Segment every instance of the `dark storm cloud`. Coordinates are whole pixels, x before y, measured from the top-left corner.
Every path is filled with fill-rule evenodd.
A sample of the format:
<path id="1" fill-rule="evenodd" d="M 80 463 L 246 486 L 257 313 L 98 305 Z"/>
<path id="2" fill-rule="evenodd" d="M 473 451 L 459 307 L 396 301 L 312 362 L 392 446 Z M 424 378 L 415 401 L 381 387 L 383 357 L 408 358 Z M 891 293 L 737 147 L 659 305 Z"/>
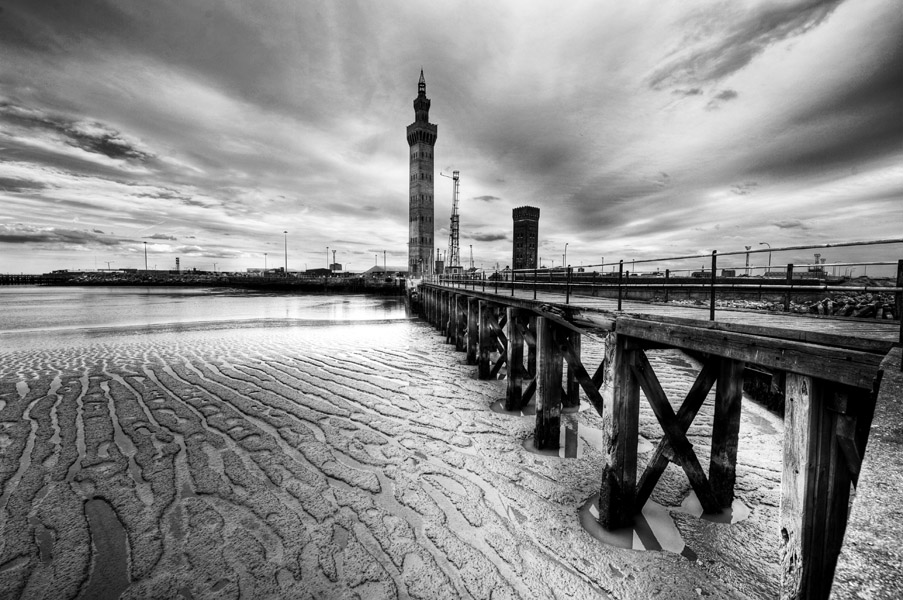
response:
<path id="1" fill-rule="evenodd" d="M 736 99 L 738 97 L 738 93 L 734 90 L 726 89 L 717 94 L 706 106 L 707 110 L 717 109 L 722 103 Z"/>
<path id="2" fill-rule="evenodd" d="M 41 228 L 34 226 L 17 223 L 0 225 L 0 243 L 7 244 L 31 244 L 49 246 L 87 246 L 92 245 L 115 246 L 121 245 L 121 240 L 105 237 L 101 237 L 96 233 L 83 230 L 66 229 L 53 227 L 49 228 Z"/>
<path id="3" fill-rule="evenodd" d="M 96 229 L 93 229 L 92 232 L 95 233 L 99 234 L 104 235 L 104 232 L 100 230 Z"/>
<path id="4" fill-rule="evenodd" d="M 470 199 L 485 202 L 492 202 L 497 201 L 502 199 L 496 196 L 490 195 L 483 195 L 481 196 L 477 196 Z"/>
<path id="5" fill-rule="evenodd" d="M 41 182 L 12 178 L 0 177 L 0 191 L 19 193 L 35 190 L 45 189 L 47 185 Z"/>
<path id="6" fill-rule="evenodd" d="M 752 7 L 743 14 L 725 14 L 713 16 L 709 8 L 701 9 L 688 19 L 687 25 L 692 31 L 681 43 L 681 47 L 671 51 L 677 56 L 655 71 L 649 79 L 649 84 L 654 90 L 676 84 L 714 81 L 736 72 L 750 63 L 753 58 L 775 43 L 798 36 L 821 24 L 844 0 L 803 0 L 798 2 L 774 3 Z M 726 34 L 716 36 L 713 32 L 726 29 Z"/>
<path id="7" fill-rule="evenodd" d="M 174 236 L 158 233 L 148 236 L 144 236 L 144 239 L 162 240 L 175 241 L 178 239 Z"/>
<path id="8" fill-rule="evenodd" d="M 798 219 L 790 220 L 775 221 L 771 223 L 773 225 L 781 229 L 808 229 L 808 226 Z"/>
<path id="9" fill-rule="evenodd" d="M 60 135 L 68 145 L 115 159 L 128 159 L 142 161 L 150 159 L 152 155 L 136 147 L 135 142 L 129 140 L 118 131 L 102 123 L 95 121 L 78 121 L 47 111 L 20 106 L 4 100 L 0 105 L 0 122 L 17 125 L 31 131 L 42 130 Z"/>
<path id="10" fill-rule="evenodd" d="M 672 91 L 672 94 L 682 96 L 694 96 L 703 94 L 703 90 L 699 88 L 691 88 L 689 89 L 677 89 Z"/>
<path id="11" fill-rule="evenodd" d="M 478 242 L 490 242 L 504 240 L 508 239 L 507 235 L 503 233 L 481 233 L 463 234 L 462 232 L 461 237 L 467 239 L 471 239 Z"/>
<path id="12" fill-rule="evenodd" d="M 758 186 L 757 182 L 746 182 L 742 183 L 736 184 L 731 187 L 732 193 L 743 196 L 748 195 L 755 191 L 756 187 Z"/>

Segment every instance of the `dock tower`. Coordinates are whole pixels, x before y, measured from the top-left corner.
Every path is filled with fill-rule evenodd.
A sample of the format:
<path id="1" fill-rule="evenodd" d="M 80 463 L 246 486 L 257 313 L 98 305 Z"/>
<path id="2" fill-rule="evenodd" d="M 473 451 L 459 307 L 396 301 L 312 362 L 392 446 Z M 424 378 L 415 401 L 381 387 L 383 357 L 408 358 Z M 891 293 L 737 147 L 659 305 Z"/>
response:
<path id="1" fill-rule="evenodd" d="M 408 261 L 409 277 L 420 278 L 426 272 L 431 272 L 432 250 L 434 245 L 434 147 L 437 136 L 437 125 L 429 123 L 430 100 L 426 96 L 426 83 L 421 69 L 417 97 L 414 101 L 415 121 L 407 127 L 407 139 L 410 151 L 409 220 L 409 257 Z"/>

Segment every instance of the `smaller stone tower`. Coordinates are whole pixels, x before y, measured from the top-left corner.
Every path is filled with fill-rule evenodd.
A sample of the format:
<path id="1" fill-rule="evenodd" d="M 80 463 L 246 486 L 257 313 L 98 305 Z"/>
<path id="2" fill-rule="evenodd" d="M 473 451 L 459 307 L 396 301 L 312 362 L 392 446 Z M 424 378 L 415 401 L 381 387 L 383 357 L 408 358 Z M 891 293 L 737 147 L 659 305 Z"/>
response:
<path id="1" fill-rule="evenodd" d="M 534 207 L 524 206 L 513 209 L 513 226 L 514 232 L 512 269 L 534 269 L 538 267 L 538 223 L 541 209 Z"/>

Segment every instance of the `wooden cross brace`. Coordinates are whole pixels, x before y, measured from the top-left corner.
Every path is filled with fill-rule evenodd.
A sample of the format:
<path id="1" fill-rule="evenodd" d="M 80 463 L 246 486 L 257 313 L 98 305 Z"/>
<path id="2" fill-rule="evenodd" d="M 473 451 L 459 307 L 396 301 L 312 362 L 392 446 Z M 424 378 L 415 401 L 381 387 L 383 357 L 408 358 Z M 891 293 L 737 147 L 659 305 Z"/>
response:
<path id="1" fill-rule="evenodd" d="M 643 350 L 635 350 L 636 355 L 630 366 L 631 373 L 636 378 L 665 434 L 654 451 L 653 456 L 639 480 L 634 503 L 635 512 L 641 511 L 669 461 L 679 464 L 686 474 L 705 512 L 716 513 L 731 505 L 734 487 L 742 385 L 743 363 L 726 359 L 711 358 L 707 360 L 677 413 L 675 414 Z M 712 439 L 712 451 L 708 477 L 704 472 L 686 433 L 712 387 L 718 381 Z"/>

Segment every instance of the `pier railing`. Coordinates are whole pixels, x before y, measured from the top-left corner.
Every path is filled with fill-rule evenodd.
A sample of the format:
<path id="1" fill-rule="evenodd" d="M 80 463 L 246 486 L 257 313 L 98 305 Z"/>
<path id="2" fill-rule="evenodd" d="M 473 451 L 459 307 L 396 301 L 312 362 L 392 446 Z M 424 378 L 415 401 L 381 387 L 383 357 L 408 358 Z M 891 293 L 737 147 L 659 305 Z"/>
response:
<path id="1" fill-rule="evenodd" d="M 625 299 L 673 302 L 681 296 L 697 305 L 708 302 L 709 321 L 715 319 L 718 296 L 769 297 L 768 309 L 791 312 L 794 299 L 809 298 L 809 304 L 796 312 L 812 312 L 826 316 L 857 316 L 900 321 L 903 314 L 903 259 L 887 257 L 903 255 L 903 238 L 810 245 L 749 249 L 719 253 L 716 249 L 709 253 L 648 259 L 611 261 L 577 267 L 571 266 L 529 269 L 475 269 L 460 275 L 438 275 L 427 279 L 431 282 L 461 288 L 515 294 L 515 290 L 531 290 L 535 300 L 539 291 L 562 294 L 564 304 L 570 304 L 572 296 L 602 296 L 617 298 L 617 309 L 621 310 Z M 815 254 L 816 262 L 772 266 L 772 259 L 775 254 L 836 248 L 860 248 L 883 247 L 879 260 L 848 261 L 828 263 Z M 894 295 L 892 304 L 874 298 L 858 311 L 847 306 L 836 315 L 832 299 L 811 300 L 818 294 L 871 294 Z M 895 272 L 892 286 L 870 284 L 867 275 L 869 267 Z M 686 267 L 687 261 L 705 259 L 707 264 L 697 269 Z M 750 264 L 750 256 L 768 256 L 767 264 Z M 853 278 L 857 269 L 862 269 L 865 280 Z M 745 257 L 745 265 L 736 266 L 736 257 Z M 660 268 L 670 263 L 676 268 Z"/>

